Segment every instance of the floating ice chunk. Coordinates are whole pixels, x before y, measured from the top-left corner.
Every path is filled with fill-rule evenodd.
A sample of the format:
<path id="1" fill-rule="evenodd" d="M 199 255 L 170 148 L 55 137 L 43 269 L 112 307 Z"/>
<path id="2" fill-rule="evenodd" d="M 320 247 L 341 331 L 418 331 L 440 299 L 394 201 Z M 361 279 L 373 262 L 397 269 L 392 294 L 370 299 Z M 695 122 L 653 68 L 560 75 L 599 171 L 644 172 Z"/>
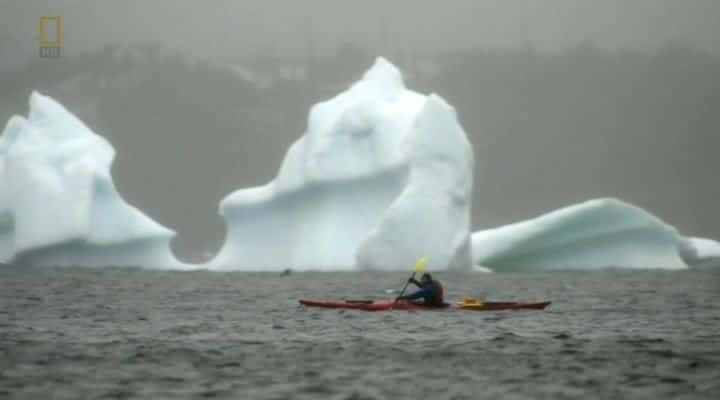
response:
<path id="1" fill-rule="evenodd" d="M 181 265 L 172 257 L 168 244 L 174 233 L 146 216 L 123 200 L 115 189 L 109 170 L 115 154 L 109 142 L 94 133 L 76 117 L 51 98 L 35 92 L 30 96 L 30 112 L 27 119 L 17 116 L 10 119 L 0 139 L 0 261 L 10 261 L 19 256 L 27 263 L 46 265 L 127 265 L 160 268 L 177 268 Z"/>
<path id="2" fill-rule="evenodd" d="M 679 255 L 681 240 L 675 229 L 641 208 L 613 199 L 597 199 L 554 211 L 533 219 L 489 230 L 477 232 L 472 235 L 473 258 L 475 263 L 497 271 L 518 270 L 539 270 L 624 268 L 647 269 L 651 268 L 672 269 L 687 269 L 686 265 Z"/>
<path id="3" fill-rule="evenodd" d="M 714 265 L 720 263 L 720 242 L 711 239 L 694 237 L 685 237 L 683 240 L 681 250 L 681 255 L 686 262 L 687 263 L 692 266 L 711 263 Z"/>

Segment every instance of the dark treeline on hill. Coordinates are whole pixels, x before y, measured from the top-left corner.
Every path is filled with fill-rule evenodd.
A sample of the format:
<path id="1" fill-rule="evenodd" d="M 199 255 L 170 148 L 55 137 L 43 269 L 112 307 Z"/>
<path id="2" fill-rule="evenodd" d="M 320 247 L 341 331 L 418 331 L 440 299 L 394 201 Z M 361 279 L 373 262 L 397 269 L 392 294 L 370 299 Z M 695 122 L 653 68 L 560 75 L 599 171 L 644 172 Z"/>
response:
<path id="1" fill-rule="evenodd" d="M 650 210 L 686 233 L 720 238 L 719 186 L 717 176 L 720 166 L 720 59 L 680 44 L 669 44 L 657 51 L 607 50 L 585 45 L 559 53 L 542 53 L 529 50 L 461 50 L 430 56 L 391 54 L 387 57 L 405 73 L 407 87 L 424 93 L 437 92 L 455 106 L 477 154 L 474 219 L 476 229 L 512 222 L 593 197 L 616 196 Z M 113 172 L 117 186 L 126 199 L 165 225 L 175 228 L 181 235 L 175 244 L 180 255 L 187 257 L 219 247 L 225 230 L 216 211 L 219 200 L 234 189 L 262 184 L 273 177 L 288 146 L 304 132 L 309 107 L 343 90 L 371 65 L 375 55 L 355 44 L 344 44 L 331 55 L 301 58 L 257 57 L 232 64 L 189 59 L 156 46 L 108 47 L 96 52 L 53 60 L 38 59 L 18 71 L 4 73 L 0 85 L 0 118 L 5 121 L 13 114 L 26 114 L 29 91 L 36 89 L 56 98 L 114 145 L 118 153 Z"/>

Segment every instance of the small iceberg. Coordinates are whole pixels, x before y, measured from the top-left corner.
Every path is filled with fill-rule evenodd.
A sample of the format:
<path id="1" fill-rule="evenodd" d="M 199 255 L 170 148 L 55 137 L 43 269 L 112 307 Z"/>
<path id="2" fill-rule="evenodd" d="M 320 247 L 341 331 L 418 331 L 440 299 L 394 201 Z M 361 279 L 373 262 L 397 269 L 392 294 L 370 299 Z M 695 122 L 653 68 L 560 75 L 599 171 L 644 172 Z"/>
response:
<path id="1" fill-rule="evenodd" d="M 680 270 L 689 268 L 680 256 L 682 239 L 674 228 L 643 209 L 615 199 L 596 199 L 551 212 L 533 219 L 475 233 L 472 236 L 473 260 L 475 264 L 497 271 L 578 270 L 594 270 L 607 268 L 658 269 Z"/>

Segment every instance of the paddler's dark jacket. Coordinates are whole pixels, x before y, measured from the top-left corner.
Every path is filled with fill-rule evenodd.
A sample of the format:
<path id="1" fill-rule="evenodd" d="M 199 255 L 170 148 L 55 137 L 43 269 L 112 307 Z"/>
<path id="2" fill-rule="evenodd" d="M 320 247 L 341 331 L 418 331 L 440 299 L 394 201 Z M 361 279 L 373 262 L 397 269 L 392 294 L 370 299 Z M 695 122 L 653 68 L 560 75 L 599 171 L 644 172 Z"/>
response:
<path id="1" fill-rule="evenodd" d="M 422 283 L 414 279 L 410 281 L 420 288 L 419 290 L 411 294 L 399 298 L 399 300 L 414 300 L 422 298 L 424 303 L 424 304 L 439 307 L 444 305 L 443 292 L 443 288 L 439 281 L 432 280 L 423 285 Z"/>

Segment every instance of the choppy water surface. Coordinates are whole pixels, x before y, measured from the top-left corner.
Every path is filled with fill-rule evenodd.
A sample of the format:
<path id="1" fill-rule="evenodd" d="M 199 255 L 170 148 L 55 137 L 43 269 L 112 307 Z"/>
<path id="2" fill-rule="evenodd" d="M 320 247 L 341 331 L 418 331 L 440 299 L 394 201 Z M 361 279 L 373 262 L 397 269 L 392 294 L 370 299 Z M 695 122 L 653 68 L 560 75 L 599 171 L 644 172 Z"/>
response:
<path id="1" fill-rule="evenodd" d="M 553 305 L 544 312 L 364 312 L 298 308 L 298 298 L 387 298 L 386 290 L 402 287 L 406 273 L 295 273 L 287 277 L 271 274 L 189 272 L 152 272 L 128 269 L 36 269 L 12 267 L 0 269 L 0 398 L 21 399 L 227 398 L 244 399 L 408 399 L 607 398 L 720 398 L 720 273 L 714 271 L 478 274 L 438 273 L 451 300 L 469 295 L 496 300 L 553 300 Z"/>

